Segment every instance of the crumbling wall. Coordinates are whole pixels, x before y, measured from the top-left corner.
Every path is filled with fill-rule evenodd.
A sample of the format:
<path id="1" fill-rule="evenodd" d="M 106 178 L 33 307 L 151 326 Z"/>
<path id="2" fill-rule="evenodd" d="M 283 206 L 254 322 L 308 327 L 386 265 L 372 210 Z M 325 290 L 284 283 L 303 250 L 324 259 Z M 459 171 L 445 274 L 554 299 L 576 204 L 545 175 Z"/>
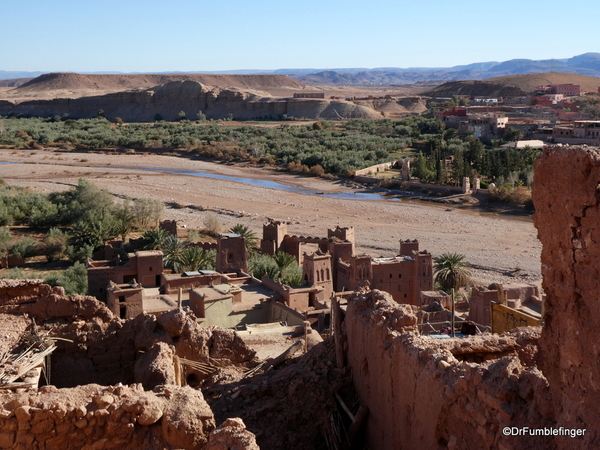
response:
<path id="1" fill-rule="evenodd" d="M 102 387 L 95 384 L 68 389 L 58 389 L 53 386 L 46 386 L 39 389 L 36 396 L 30 391 L 22 393 L 4 393 L 0 398 L 0 448 L 23 449 L 44 448 L 50 450 L 77 449 L 138 449 L 143 448 L 166 449 L 192 449 L 203 448 L 208 441 L 208 435 L 215 427 L 214 417 L 201 392 L 187 387 L 163 386 L 154 392 L 144 392 L 140 385 Z"/>
<path id="2" fill-rule="evenodd" d="M 332 338 L 314 347 L 304 355 L 298 358 L 291 358 L 281 365 L 268 371 L 233 382 L 215 385 L 203 390 L 206 400 L 212 408 L 218 423 L 225 421 L 229 417 L 240 417 L 251 432 L 255 433 L 257 442 L 262 449 L 326 450 L 334 448 L 344 448 L 340 445 L 334 446 L 335 439 L 333 435 L 335 427 L 342 438 L 346 435 L 339 422 L 349 419 L 336 400 L 335 392 L 344 397 L 346 389 L 351 390 L 350 371 L 335 367 L 335 351 Z M 354 405 L 348 401 L 349 408 Z"/>
<path id="3" fill-rule="evenodd" d="M 223 424 L 214 430 L 209 436 L 209 441 L 206 450 L 260 450 L 256 442 L 255 435 L 246 429 L 244 422 L 239 418 L 229 418 L 223 422 Z"/>
<path id="4" fill-rule="evenodd" d="M 52 355 L 51 364 L 50 383 L 60 387 L 70 387 L 93 383 L 104 385 L 124 383 L 144 382 L 145 386 L 151 388 L 160 383 L 156 381 L 152 384 L 141 374 L 154 372 L 153 360 L 141 357 L 156 345 L 162 343 L 170 347 L 176 356 L 207 364 L 217 363 L 222 367 L 232 364 L 242 366 L 251 362 L 255 355 L 232 330 L 201 327 L 192 312 L 188 308 L 170 311 L 157 318 L 152 315 L 140 315 L 130 320 L 122 320 L 114 316 L 106 306 L 92 297 L 78 296 L 65 296 L 62 288 L 52 288 L 37 280 L 1 280 L 0 285 L 0 313 L 18 315 L 26 313 L 35 320 L 42 332 L 65 339 L 56 341 L 57 348 Z M 209 376 L 188 367 L 186 376 L 196 384 L 202 383 Z M 171 376 L 166 373 L 148 378 L 158 380 L 169 381 Z M 229 345 L 220 345 L 226 341 Z"/>
<path id="5" fill-rule="evenodd" d="M 361 399 L 368 407 L 367 435 L 369 447 L 383 450 L 420 448 L 435 449 L 504 449 L 553 448 L 552 437 L 503 436 L 503 427 L 519 426 L 540 427 L 552 425 L 552 407 L 545 378 L 535 365 L 537 358 L 537 341 L 541 329 L 533 327 L 529 332 L 517 331 L 503 336 L 491 335 L 441 340 L 419 336 L 416 331 L 417 318 L 411 306 L 398 304 L 385 292 L 375 290 L 359 292 L 349 297 L 347 311 L 344 322 L 348 346 L 347 356 L 356 389 Z"/>
<path id="6" fill-rule="evenodd" d="M 541 342 L 542 366 L 552 390 L 558 413 L 557 420 L 561 426 L 587 429 L 582 448 L 598 447 L 600 443 L 600 428 L 597 423 L 600 412 L 600 372 L 598 364 L 600 357 L 600 347 L 597 343 L 597 335 L 600 328 L 600 304 L 598 300 L 600 286 L 600 151 L 594 148 L 582 147 L 562 147 L 558 148 L 546 148 L 536 162 L 533 198 L 536 210 L 534 222 L 543 246 L 541 255 L 542 263 L 543 287 L 546 296 L 544 320 L 545 324 Z M 563 438 L 561 444 L 567 449 L 570 440 Z"/>

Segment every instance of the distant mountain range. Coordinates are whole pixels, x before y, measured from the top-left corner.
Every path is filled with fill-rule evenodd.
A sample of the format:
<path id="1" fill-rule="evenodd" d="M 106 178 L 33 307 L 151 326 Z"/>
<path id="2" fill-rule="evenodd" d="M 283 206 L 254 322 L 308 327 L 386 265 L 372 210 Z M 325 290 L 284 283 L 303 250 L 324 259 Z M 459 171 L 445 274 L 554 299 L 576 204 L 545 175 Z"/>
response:
<path id="1" fill-rule="evenodd" d="M 600 77 L 600 53 L 587 53 L 570 58 L 542 60 L 517 59 L 501 62 L 482 62 L 445 68 L 396 68 L 392 67 L 371 69 L 361 68 L 317 69 L 280 69 L 272 71 L 262 70 L 249 70 L 189 72 L 184 73 L 223 74 L 284 74 L 304 83 L 323 85 L 382 85 L 428 83 L 462 80 L 479 80 L 502 76 L 548 72 L 563 72 Z M 32 72 L 4 71 L 0 70 L 0 79 L 35 78 L 44 72 Z M 105 74 L 113 73 L 119 75 L 123 72 L 101 72 Z M 161 72 L 165 74 L 175 74 L 184 72 Z"/>

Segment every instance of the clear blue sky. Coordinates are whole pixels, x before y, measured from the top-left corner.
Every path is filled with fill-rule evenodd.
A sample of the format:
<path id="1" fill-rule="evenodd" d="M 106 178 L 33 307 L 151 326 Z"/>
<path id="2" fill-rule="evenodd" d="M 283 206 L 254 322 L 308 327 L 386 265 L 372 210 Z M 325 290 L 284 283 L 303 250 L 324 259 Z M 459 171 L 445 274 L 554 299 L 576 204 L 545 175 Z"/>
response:
<path id="1" fill-rule="evenodd" d="M 442 67 L 486 61 L 503 61 L 516 58 L 540 59 L 565 58 L 588 52 L 600 51 L 597 23 L 600 12 L 599 0 L 546 1 L 516 0 L 495 1 L 479 0 L 375 0 L 360 2 L 356 0 L 306 0 L 295 2 L 283 0 L 181 0 L 168 2 L 152 0 L 106 0 L 97 2 L 77 0 L 0 0 L 0 71 L 66 71 L 81 72 L 112 71 L 129 72 L 210 71 L 244 69 L 386 67 Z"/>

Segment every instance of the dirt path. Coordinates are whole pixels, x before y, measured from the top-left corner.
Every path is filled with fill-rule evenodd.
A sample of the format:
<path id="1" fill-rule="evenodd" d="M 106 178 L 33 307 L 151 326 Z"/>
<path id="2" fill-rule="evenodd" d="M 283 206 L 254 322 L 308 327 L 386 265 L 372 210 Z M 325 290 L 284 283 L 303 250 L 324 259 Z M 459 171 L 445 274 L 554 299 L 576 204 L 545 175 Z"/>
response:
<path id="1" fill-rule="evenodd" d="M 268 180 L 325 193 L 347 192 L 353 190 L 345 185 L 314 178 L 298 177 L 253 167 L 243 167 L 190 160 L 168 156 L 144 155 L 113 155 L 54 152 L 45 150 L 0 150 L 0 162 L 27 163 L 0 165 L 0 176 L 10 185 L 26 186 L 37 191 L 45 192 L 70 189 L 82 176 L 119 197 L 153 197 L 168 203 L 200 206 L 210 211 L 185 208 L 167 208 L 164 218 L 175 219 L 192 228 L 202 228 L 205 216 L 212 211 L 218 212 L 224 230 L 237 223 L 246 224 L 260 236 L 263 222 L 268 218 L 290 221 L 288 229 L 291 234 L 310 236 L 325 236 L 329 226 L 355 226 L 357 252 L 378 256 L 391 256 L 397 253 L 399 239 L 418 239 L 422 250 L 428 250 L 435 256 L 448 251 L 463 253 L 474 266 L 473 275 L 482 285 L 494 282 L 537 281 L 540 276 L 540 244 L 531 220 L 527 218 L 513 219 L 438 205 L 386 200 L 343 200 L 258 187 L 231 181 L 145 170 L 151 168 L 194 170 L 221 175 Z"/>

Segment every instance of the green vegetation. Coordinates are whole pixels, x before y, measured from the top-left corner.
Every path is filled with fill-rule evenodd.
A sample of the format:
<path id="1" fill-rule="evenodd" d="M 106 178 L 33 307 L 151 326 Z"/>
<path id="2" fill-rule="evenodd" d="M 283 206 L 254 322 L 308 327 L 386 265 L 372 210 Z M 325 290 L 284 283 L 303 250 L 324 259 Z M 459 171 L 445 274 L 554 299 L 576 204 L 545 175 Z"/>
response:
<path id="1" fill-rule="evenodd" d="M 351 120 L 337 129 L 332 122 L 321 121 L 318 126 L 308 125 L 295 126 L 283 125 L 278 128 L 267 128 L 247 126 L 233 127 L 220 127 L 215 121 L 205 122 L 202 115 L 198 114 L 200 125 L 183 118 L 177 123 L 159 121 L 151 124 L 128 124 L 116 126 L 103 117 L 75 120 L 71 119 L 13 118 L 4 119 L 4 132 L 0 137 L 0 145 L 21 148 L 37 148 L 41 146 L 54 146 L 66 149 L 147 148 L 163 148 L 184 149 L 203 157 L 224 160 L 259 160 L 265 163 L 276 163 L 286 167 L 289 162 L 296 162 L 309 168 L 320 165 L 324 172 L 339 175 L 347 175 L 358 169 L 393 159 L 395 154 L 411 146 L 411 133 L 399 136 L 394 130 L 396 121 L 373 121 Z"/>
<path id="2" fill-rule="evenodd" d="M 241 224 L 237 224 L 231 228 L 228 232 L 237 234 L 241 236 L 245 239 L 245 245 L 247 253 L 251 255 L 258 250 L 257 244 L 258 240 L 257 234 L 250 230 L 248 226 Z"/>
<path id="3" fill-rule="evenodd" d="M 185 112 L 181 111 L 176 122 L 164 122 L 159 116 L 154 123 L 113 124 L 103 117 L 76 120 L 58 117 L 48 119 L 36 118 L 3 118 L 4 131 L 0 136 L 0 145 L 22 148 L 38 148 L 42 146 L 53 146 L 65 149 L 96 150 L 136 148 L 151 149 L 178 149 L 189 156 L 225 161 L 240 161 L 276 165 L 292 173 L 321 177 L 350 176 L 357 170 L 373 165 L 407 157 L 411 158 L 412 174 L 425 182 L 441 184 L 460 184 L 463 177 L 480 177 L 482 181 L 504 184 L 510 176 L 529 186 L 528 174 L 539 151 L 530 149 L 502 148 L 501 143 L 519 139 L 523 133 L 519 130 L 508 127 L 504 139 L 485 142 L 474 136 L 457 137 L 456 130 L 446 128 L 444 122 L 430 116 L 438 108 L 461 103 L 458 98 L 444 104 L 436 105 L 425 115 L 408 117 L 400 120 L 382 119 L 352 119 L 338 123 L 321 121 L 308 125 L 291 126 L 285 123 L 278 127 L 238 126 L 220 126 L 218 121 L 208 120 L 200 110 L 196 115 L 197 121 L 186 120 Z M 121 214 L 112 213 L 119 219 L 119 224 L 103 223 L 98 232 L 105 233 L 107 229 L 125 235 L 135 226 L 143 228 L 153 226 L 162 212 L 162 206 L 151 200 L 145 199 L 124 207 Z M 25 218 L 37 226 L 53 226 L 52 216 L 61 214 L 41 198 L 32 198 L 22 214 L 12 215 L 16 223 Z M 0 208 L 0 225 L 11 221 L 6 211 Z M 214 223 L 205 226 L 212 233 L 218 232 L 218 224 Z M 596 99 L 584 99 L 591 109 Z"/>
<path id="4" fill-rule="evenodd" d="M 294 256 L 284 252 L 278 252 L 273 256 L 255 253 L 248 261 L 249 271 L 256 278 L 260 279 L 265 275 L 272 279 L 280 282 L 285 285 L 292 286 L 292 287 L 301 285 L 302 281 L 302 271 L 298 265 Z"/>
<path id="5" fill-rule="evenodd" d="M 205 250 L 199 247 L 191 246 L 186 246 L 182 251 L 178 259 L 175 261 L 173 266 L 176 273 L 182 273 L 187 271 L 210 270 L 215 270 L 216 250 Z"/>
<path id="6" fill-rule="evenodd" d="M 579 110 L 589 115 L 590 119 L 596 120 L 600 118 L 600 97 L 597 95 L 588 95 L 578 99 Z"/>
<path id="7" fill-rule="evenodd" d="M 71 295 L 75 294 L 86 295 L 88 290 L 88 285 L 87 270 L 84 264 L 75 261 L 75 264 L 61 273 L 55 273 L 46 278 L 44 282 L 52 286 L 63 286 L 66 294 Z"/>
<path id="8" fill-rule="evenodd" d="M 434 258 L 434 268 L 435 276 L 434 281 L 439 284 L 442 289 L 448 292 L 452 289 L 457 290 L 464 286 L 466 286 L 471 282 L 468 267 L 471 265 L 465 261 L 465 256 L 454 252 L 450 252 L 442 254 L 438 257 Z"/>
<path id="9" fill-rule="evenodd" d="M 122 203 L 116 203 L 113 196 L 84 179 L 80 179 L 77 186 L 69 191 L 52 193 L 45 195 L 31 192 L 26 189 L 8 186 L 0 182 L 0 222 L 4 227 L 0 228 L 0 256 L 14 256 L 25 260 L 37 256 L 44 256 L 49 263 L 67 257 L 76 264 L 62 273 L 54 273 L 48 279 L 50 284 L 64 286 L 67 293 L 87 293 L 87 273 L 83 283 L 81 274 L 86 272 L 84 264 L 94 251 L 100 249 L 106 241 L 120 236 L 124 238 L 135 229 L 140 230 L 157 223 L 162 213 L 163 205 L 159 201 L 144 199 L 127 200 Z M 28 226 L 46 233 L 44 237 L 13 237 L 7 227 L 16 225 Z M 5 276 L 14 276 L 11 272 Z"/>

